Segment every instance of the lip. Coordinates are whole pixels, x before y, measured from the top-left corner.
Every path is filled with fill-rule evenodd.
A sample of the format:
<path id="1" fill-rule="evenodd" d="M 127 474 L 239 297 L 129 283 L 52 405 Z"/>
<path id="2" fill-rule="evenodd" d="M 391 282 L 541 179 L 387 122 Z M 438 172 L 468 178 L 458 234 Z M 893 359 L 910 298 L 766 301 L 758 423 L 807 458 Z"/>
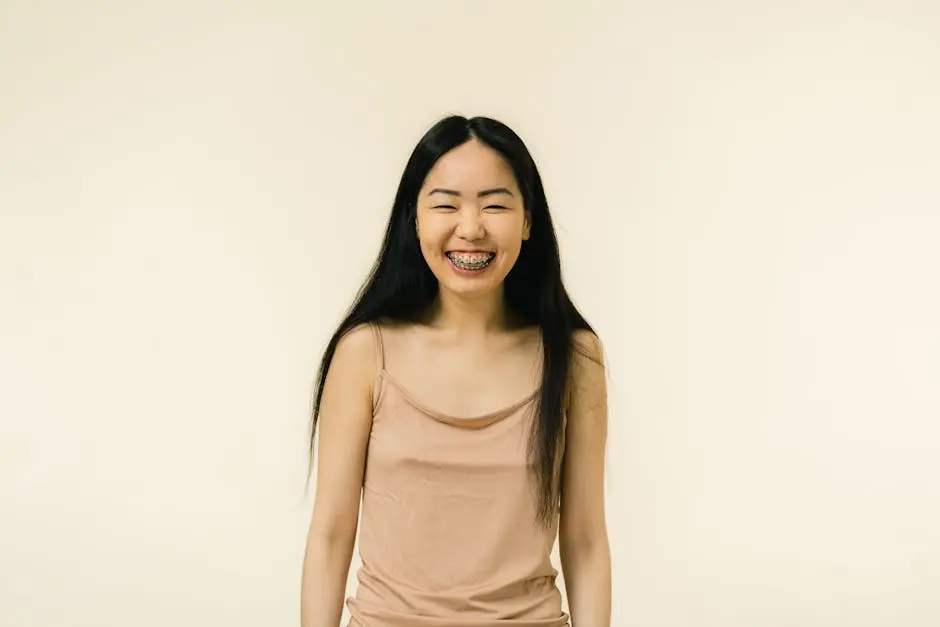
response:
<path id="1" fill-rule="evenodd" d="M 481 249 L 450 249 L 444 252 L 449 253 L 487 253 L 494 254 L 494 251 L 487 250 Z"/>
<path id="2" fill-rule="evenodd" d="M 470 270 L 464 269 L 454 264 L 454 263 L 449 257 L 447 263 L 452 271 L 461 276 L 476 277 L 484 274 L 488 270 L 489 266 L 484 266 L 483 268 L 475 270 Z"/>

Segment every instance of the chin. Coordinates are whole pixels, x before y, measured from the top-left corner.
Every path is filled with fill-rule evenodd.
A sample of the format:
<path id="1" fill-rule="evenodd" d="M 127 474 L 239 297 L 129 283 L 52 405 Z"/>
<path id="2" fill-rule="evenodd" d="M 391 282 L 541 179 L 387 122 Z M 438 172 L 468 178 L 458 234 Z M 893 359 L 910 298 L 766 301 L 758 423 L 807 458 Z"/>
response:
<path id="1" fill-rule="evenodd" d="M 500 291 L 502 287 L 502 282 L 489 277 L 485 278 L 469 278 L 449 276 L 442 280 L 439 277 L 438 281 L 440 289 L 445 290 L 450 293 L 457 296 L 469 298 L 480 298 Z"/>
<path id="2" fill-rule="evenodd" d="M 484 284 L 470 285 L 463 283 L 451 281 L 438 283 L 441 288 L 455 295 L 463 297 L 474 298 L 483 297 L 489 294 L 498 292 L 500 287 L 499 283 L 495 285 L 488 282 Z"/>

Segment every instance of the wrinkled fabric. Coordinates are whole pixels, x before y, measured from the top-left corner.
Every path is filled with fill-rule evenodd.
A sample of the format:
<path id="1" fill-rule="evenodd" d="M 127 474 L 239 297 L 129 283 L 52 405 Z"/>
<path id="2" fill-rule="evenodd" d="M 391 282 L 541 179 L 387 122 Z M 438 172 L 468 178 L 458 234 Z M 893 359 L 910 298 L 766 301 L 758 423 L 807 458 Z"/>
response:
<path id="1" fill-rule="evenodd" d="M 359 544 L 361 563 L 356 594 L 347 600 L 351 627 L 563 627 L 568 625 L 550 556 L 557 532 L 557 518 L 549 528 L 537 524 L 535 490 L 525 452 L 535 394 L 503 410 L 471 419 L 450 417 L 418 403 L 385 369 L 380 330 L 373 324 L 380 360 L 372 425 L 363 484 Z"/>

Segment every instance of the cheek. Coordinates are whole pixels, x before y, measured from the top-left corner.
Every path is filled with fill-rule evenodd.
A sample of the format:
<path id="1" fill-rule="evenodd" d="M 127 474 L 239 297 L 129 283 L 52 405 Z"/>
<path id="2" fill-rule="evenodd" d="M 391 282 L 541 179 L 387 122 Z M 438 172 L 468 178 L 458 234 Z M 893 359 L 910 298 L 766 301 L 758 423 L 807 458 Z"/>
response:
<path id="1" fill-rule="evenodd" d="M 442 240 L 441 235 L 425 225 L 419 225 L 420 230 L 418 238 L 419 246 L 423 253 L 427 257 L 438 257 L 442 256 Z"/>
<path id="2" fill-rule="evenodd" d="M 504 260 L 510 265 L 515 263 L 519 256 L 521 251 L 521 248 L 518 242 L 516 242 L 507 246 L 502 249 L 503 255 Z"/>
<path id="3" fill-rule="evenodd" d="M 498 233 L 494 232 L 499 249 L 508 256 L 517 256 L 523 244 L 524 229 L 521 223 L 517 224 L 502 225 L 506 228 L 501 228 Z"/>
<path id="4" fill-rule="evenodd" d="M 453 231 L 453 225 L 449 219 L 445 216 L 432 216 L 419 217 L 417 225 L 419 243 L 422 249 L 440 254 L 442 248 L 450 238 Z"/>

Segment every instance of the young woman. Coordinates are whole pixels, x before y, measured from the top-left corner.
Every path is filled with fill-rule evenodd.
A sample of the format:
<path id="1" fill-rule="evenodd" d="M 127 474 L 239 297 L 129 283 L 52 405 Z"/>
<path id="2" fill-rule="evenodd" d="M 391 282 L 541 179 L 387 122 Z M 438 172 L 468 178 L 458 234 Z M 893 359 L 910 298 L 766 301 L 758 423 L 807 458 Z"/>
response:
<path id="1" fill-rule="evenodd" d="M 602 345 L 563 287 L 557 241 L 539 173 L 524 143 L 509 127 L 493 119 L 452 116 L 439 121 L 419 141 L 404 170 L 377 262 L 351 309 L 330 340 L 321 364 L 315 398 L 311 442 L 320 424 L 315 502 L 304 561 L 301 605 L 302 627 L 339 627 L 357 527 L 361 562 L 356 595 L 346 601 L 355 627 L 610 627 L 611 577 L 604 500 L 606 392 Z M 565 613 L 550 554 L 557 536 L 570 616 Z"/>

